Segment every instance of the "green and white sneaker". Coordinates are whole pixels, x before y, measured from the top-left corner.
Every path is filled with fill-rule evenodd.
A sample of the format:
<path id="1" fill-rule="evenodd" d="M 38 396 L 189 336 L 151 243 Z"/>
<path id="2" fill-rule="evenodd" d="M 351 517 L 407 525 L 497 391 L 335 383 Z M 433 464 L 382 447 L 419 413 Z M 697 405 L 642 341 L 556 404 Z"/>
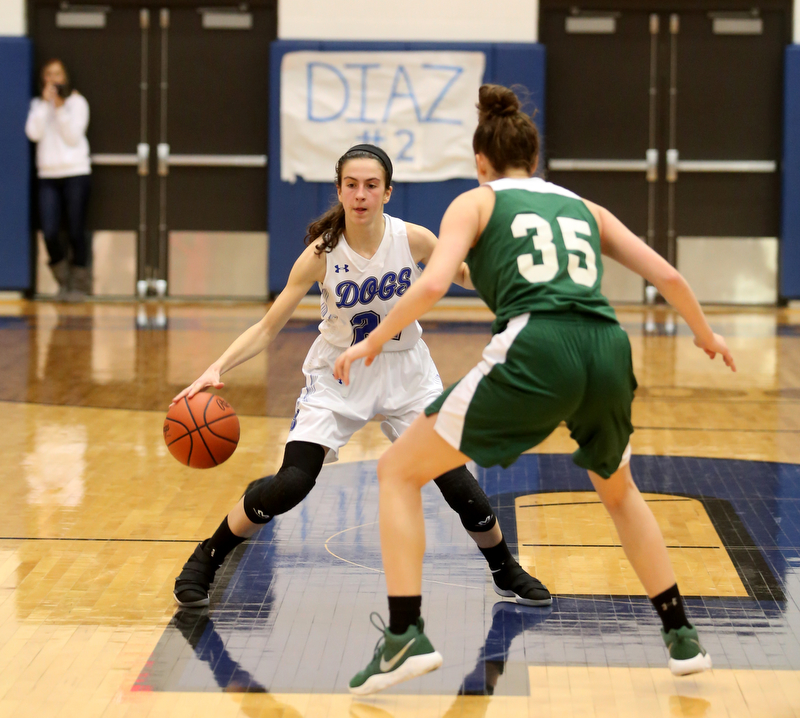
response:
<path id="1" fill-rule="evenodd" d="M 376 645 L 373 658 L 366 668 L 355 675 L 349 685 L 350 692 L 359 695 L 367 695 L 383 690 L 401 682 L 420 676 L 441 666 L 443 658 L 434 648 L 424 633 L 424 620 L 419 618 L 416 625 L 411 626 L 401 636 L 391 633 L 378 613 L 373 612 L 370 617 L 370 621 L 383 635 Z M 381 625 L 374 622 L 377 617 Z"/>
<path id="2" fill-rule="evenodd" d="M 712 668 L 712 659 L 700 643 L 697 631 L 694 627 L 684 626 L 667 632 L 662 629 L 661 634 L 670 655 L 668 665 L 673 675 L 682 676 L 705 671 Z"/>

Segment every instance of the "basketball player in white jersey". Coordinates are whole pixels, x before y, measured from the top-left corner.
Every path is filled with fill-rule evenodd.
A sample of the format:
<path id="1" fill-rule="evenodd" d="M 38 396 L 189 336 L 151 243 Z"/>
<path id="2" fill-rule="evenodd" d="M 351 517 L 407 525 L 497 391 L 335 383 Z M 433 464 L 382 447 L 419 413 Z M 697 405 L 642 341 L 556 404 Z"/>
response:
<path id="1" fill-rule="evenodd" d="M 295 263 L 286 286 L 261 321 L 243 333 L 203 375 L 174 398 L 172 403 L 210 387 L 222 388 L 221 375 L 264 350 L 283 327 L 314 283 L 321 288 L 321 330 L 302 367 L 307 380 L 296 405 L 281 467 L 277 474 L 253 482 L 213 535 L 198 545 L 175 581 L 174 596 L 178 604 L 189 608 L 209 605 L 208 593 L 216 571 L 230 551 L 277 515 L 294 508 L 311 491 L 324 462 L 336 461 L 341 447 L 377 413 L 387 417 L 381 428 L 391 441 L 397 438 L 426 406 L 441 394 L 443 386 L 416 321 L 396 336 L 368 371 L 360 364 L 352 368 L 348 386 L 333 377 L 334 364 L 341 353 L 373 331 L 421 272 L 418 264 L 428 262 L 437 240 L 428 229 L 385 215 L 382 209 L 391 196 L 392 163 L 384 151 L 374 145 L 355 145 L 339 159 L 336 167 L 338 203 L 307 228 L 307 247 Z M 438 487 L 490 564 L 495 592 L 525 605 L 549 605 L 553 600 L 545 587 L 522 569 L 510 553 L 486 495 L 464 465 L 435 480 Z M 463 263 L 457 283 L 470 288 L 468 268 Z"/>

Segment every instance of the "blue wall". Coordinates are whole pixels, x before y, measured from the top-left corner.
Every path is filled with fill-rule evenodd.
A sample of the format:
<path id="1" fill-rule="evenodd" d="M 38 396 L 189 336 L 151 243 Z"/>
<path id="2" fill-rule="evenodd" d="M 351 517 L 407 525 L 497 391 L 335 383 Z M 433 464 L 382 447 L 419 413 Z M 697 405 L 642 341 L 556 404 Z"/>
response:
<path id="1" fill-rule="evenodd" d="M 780 262 L 781 272 L 780 293 L 784 298 L 795 299 L 800 298 L 800 46 L 794 45 L 786 48 L 784 108 L 784 134 L 782 224 L 781 251 Z"/>
<path id="2" fill-rule="evenodd" d="M 282 41 L 272 42 L 271 50 L 268 214 L 269 246 L 269 290 L 276 293 L 283 289 L 292 265 L 304 248 L 303 239 L 308 221 L 327 210 L 335 196 L 334 183 L 308 183 L 298 179 L 295 185 L 281 181 L 280 152 L 280 71 L 283 55 L 289 52 L 304 51 L 419 51 L 443 50 L 482 51 L 486 57 L 484 81 L 507 85 L 521 84 L 531 92 L 531 100 L 538 109 L 536 120 L 540 130 L 544 132 L 544 113 L 545 51 L 541 44 L 437 43 Z M 476 187 L 476 180 L 451 180 L 433 183 L 395 183 L 391 201 L 386 210 L 392 215 L 427 227 L 437 233 L 441 218 L 451 200 L 460 193 Z M 466 291 L 455 287 L 450 293 L 463 295 Z"/>
<path id="3" fill-rule="evenodd" d="M 30 148 L 24 129 L 31 97 L 32 47 L 29 38 L 13 37 L 0 37 L 0 290 L 28 290 L 30 283 Z"/>

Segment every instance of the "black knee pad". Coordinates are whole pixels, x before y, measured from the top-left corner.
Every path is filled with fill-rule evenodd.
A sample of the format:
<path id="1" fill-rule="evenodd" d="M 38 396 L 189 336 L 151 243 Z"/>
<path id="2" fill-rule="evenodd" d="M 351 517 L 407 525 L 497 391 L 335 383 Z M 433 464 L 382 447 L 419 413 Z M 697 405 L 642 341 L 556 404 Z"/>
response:
<path id="1" fill-rule="evenodd" d="M 283 463 L 276 475 L 258 480 L 250 486 L 245 494 L 243 503 L 246 516 L 252 523 L 265 524 L 275 516 L 287 512 L 302 501 L 314 486 L 324 460 L 325 449 L 317 444 L 297 441 L 286 444 Z"/>
<path id="2" fill-rule="evenodd" d="M 497 520 L 486 495 L 472 474 L 467 469 L 465 465 L 446 473 L 434 480 L 448 505 L 458 514 L 464 527 L 469 531 L 479 533 L 491 530 L 496 524 Z"/>

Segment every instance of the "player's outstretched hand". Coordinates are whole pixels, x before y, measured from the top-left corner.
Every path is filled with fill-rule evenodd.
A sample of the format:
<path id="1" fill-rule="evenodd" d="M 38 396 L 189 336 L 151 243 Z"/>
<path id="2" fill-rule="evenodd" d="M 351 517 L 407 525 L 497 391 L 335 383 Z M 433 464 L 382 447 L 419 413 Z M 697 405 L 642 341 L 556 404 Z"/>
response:
<path id="1" fill-rule="evenodd" d="M 365 366 L 371 365 L 377 355 L 381 353 L 383 345 L 373 342 L 369 336 L 366 339 L 350 347 L 337 358 L 334 370 L 334 378 L 341 381 L 346 385 L 349 385 L 349 376 L 351 364 L 358 359 L 365 358 Z"/>
<path id="2" fill-rule="evenodd" d="M 721 355 L 726 366 L 730 367 L 732 371 L 736 372 L 736 368 L 734 360 L 722 336 L 717 334 L 713 334 L 711 340 L 703 342 L 695 336 L 694 342 L 696 346 L 704 351 L 711 359 L 715 358 L 717 353 Z"/>
<path id="3" fill-rule="evenodd" d="M 198 393 L 209 387 L 220 389 L 224 387 L 224 383 L 220 382 L 220 374 L 219 370 L 213 367 L 209 367 L 197 380 L 174 397 L 171 402 L 170 407 L 185 397 L 189 400 Z"/>

